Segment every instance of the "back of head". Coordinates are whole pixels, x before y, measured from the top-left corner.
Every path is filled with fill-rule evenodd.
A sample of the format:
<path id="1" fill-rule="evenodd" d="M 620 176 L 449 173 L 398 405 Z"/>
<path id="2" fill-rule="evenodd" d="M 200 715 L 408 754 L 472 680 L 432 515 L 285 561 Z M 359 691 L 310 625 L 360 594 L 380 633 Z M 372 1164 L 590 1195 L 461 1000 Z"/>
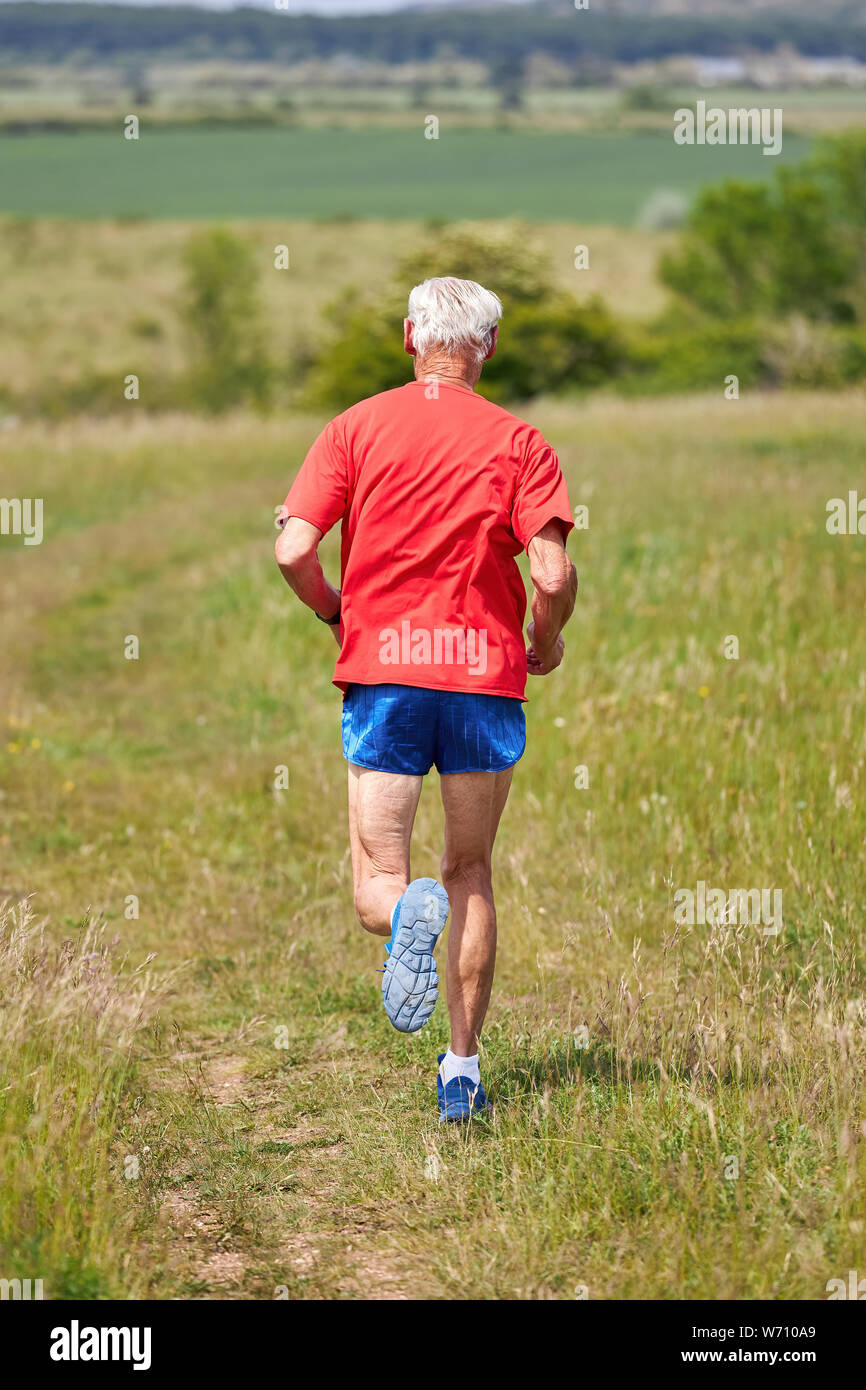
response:
<path id="1" fill-rule="evenodd" d="M 409 296 L 408 317 L 413 326 L 413 342 L 417 356 L 423 359 L 433 352 L 444 352 L 448 357 L 465 358 L 479 367 L 492 348 L 494 331 L 502 315 L 502 304 L 497 296 L 476 282 L 451 276 L 430 278 L 414 287 Z"/>

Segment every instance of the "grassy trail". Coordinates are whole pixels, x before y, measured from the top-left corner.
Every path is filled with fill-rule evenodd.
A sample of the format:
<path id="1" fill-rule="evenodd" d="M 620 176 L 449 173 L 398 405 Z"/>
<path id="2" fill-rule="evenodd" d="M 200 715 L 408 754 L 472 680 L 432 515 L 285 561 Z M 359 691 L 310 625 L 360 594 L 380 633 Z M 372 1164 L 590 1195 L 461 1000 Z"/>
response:
<path id="1" fill-rule="evenodd" d="M 518 772 L 496 852 L 501 956 L 483 1063 L 497 1118 L 465 1135 L 436 1125 L 434 1061 L 445 1040 L 445 1010 L 414 1040 L 393 1033 L 377 1003 L 379 948 L 353 922 L 331 637 L 291 602 L 271 561 L 272 512 L 320 421 L 166 418 L 17 428 L 4 438 L 4 493 L 45 498 L 45 543 L 0 540 L 5 662 L 0 687 L 0 895 L 47 919 L 43 945 L 7 922 L 0 936 L 1 1061 L 7 1080 L 0 1102 L 0 1252 L 6 1273 L 44 1277 L 47 1296 L 255 1297 L 822 1298 L 827 1280 L 863 1265 L 866 1222 L 864 1143 L 864 629 L 866 570 L 862 538 L 827 535 L 824 506 L 863 476 L 865 405 L 858 395 L 721 399 L 539 403 L 529 414 L 559 447 L 575 503 L 590 506 L 590 528 L 573 539 L 582 588 L 563 670 L 531 691 L 528 752 Z M 768 938 L 752 925 L 675 925 L 673 893 L 697 883 L 784 890 L 784 930 Z M 442 818 L 433 777 L 418 812 L 413 872 L 436 872 Z M 103 938 L 81 937 L 87 910 L 105 919 Z M 739 636 L 739 660 L 721 654 L 727 634 Z"/>

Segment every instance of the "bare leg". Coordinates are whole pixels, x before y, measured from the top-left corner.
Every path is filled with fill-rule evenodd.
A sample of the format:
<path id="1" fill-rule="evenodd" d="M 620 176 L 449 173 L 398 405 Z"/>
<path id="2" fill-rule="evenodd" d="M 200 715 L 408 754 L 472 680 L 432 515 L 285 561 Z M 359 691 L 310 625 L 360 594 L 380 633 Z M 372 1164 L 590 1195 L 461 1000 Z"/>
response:
<path id="1" fill-rule="evenodd" d="M 496 917 L 492 885 L 491 859 L 495 837 L 511 784 L 513 768 L 498 773 L 480 772 L 449 774 L 441 777 L 441 790 L 445 816 L 445 849 L 442 861 L 442 877 L 451 905 L 447 970 L 448 1002 L 451 1024 L 451 1051 L 462 1058 L 475 1055 L 492 988 L 496 949 Z"/>
<path id="2" fill-rule="evenodd" d="M 349 827 L 353 867 L 354 899 L 357 915 L 364 929 L 379 936 L 389 937 L 391 930 L 391 914 L 397 900 L 406 889 L 410 876 L 410 841 L 422 783 L 422 777 L 386 773 L 350 764 L 348 769 Z"/>

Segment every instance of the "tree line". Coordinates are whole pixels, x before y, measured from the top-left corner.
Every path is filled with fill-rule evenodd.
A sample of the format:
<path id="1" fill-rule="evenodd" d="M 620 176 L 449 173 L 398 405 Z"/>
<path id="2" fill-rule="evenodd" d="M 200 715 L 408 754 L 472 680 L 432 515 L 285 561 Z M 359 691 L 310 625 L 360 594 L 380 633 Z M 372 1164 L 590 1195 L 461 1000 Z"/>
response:
<path id="1" fill-rule="evenodd" d="M 190 7 L 31 3 L 0 4 L 0 66 L 21 61 L 55 63 L 93 58 L 112 63 L 148 60 L 271 60 L 289 63 L 350 53 L 367 61 L 391 63 L 430 61 L 445 53 L 497 66 L 543 52 L 575 67 L 586 61 L 628 63 L 682 54 L 739 55 L 745 50 L 770 51 L 783 43 L 812 58 L 845 55 L 866 61 L 866 12 L 860 4 L 824 2 L 812 10 L 792 12 L 789 7 L 738 13 L 680 16 L 574 10 L 573 5 L 541 10 L 528 6 L 443 10 L 382 15 L 326 17 L 244 8 L 222 13 Z"/>

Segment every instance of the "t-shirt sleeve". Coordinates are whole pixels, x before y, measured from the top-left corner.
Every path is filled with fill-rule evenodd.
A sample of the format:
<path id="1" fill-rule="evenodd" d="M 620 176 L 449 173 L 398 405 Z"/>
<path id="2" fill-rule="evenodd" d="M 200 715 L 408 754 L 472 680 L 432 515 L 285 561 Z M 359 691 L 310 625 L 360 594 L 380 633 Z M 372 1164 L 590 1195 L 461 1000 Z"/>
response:
<path id="1" fill-rule="evenodd" d="M 345 437 L 338 419 L 328 424 L 312 445 L 285 500 L 288 515 L 298 517 L 311 523 L 326 533 L 342 518 L 346 510 L 348 495 L 348 467 Z"/>
<path id="2" fill-rule="evenodd" d="M 560 520 L 564 538 L 573 527 L 573 521 L 567 487 L 556 453 L 542 437 L 538 436 L 528 449 L 515 493 L 512 509 L 512 528 L 517 539 L 525 549 L 534 536 L 552 520 Z"/>

